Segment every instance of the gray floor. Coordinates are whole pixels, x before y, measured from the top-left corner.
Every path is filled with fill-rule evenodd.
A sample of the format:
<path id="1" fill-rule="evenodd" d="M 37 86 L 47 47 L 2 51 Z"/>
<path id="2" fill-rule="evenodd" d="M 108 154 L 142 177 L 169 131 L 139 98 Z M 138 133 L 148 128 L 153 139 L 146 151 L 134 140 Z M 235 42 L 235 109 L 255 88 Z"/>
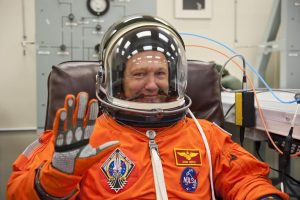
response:
<path id="1" fill-rule="evenodd" d="M 6 187 L 7 181 L 11 173 L 11 168 L 12 164 L 19 154 L 33 141 L 37 138 L 37 133 L 34 131 L 22 131 L 18 132 L 0 132 L 0 199 L 6 199 Z M 265 142 L 262 146 L 261 153 L 267 163 L 269 163 L 272 167 L 277 168 L 278 158 L 278 154 L 273 150 L 269 148 Z M 300 164 L 300 158 L 299 157 L 291 159 L 291 173 L 295 178 L 300 179 L 300 172 L 299 168 Z M 251 152 L 255 155 L 252 141 L 246 139 L 245 144 L 245 149 Z M 227 126 L 225 127 L 233 133 L 237 131 L 234 127 Z M 271 170 L 270 177 L 278 177 L 277 173 Z M 238 141 L 239 139 L 238 134 L 233 134 L 233 140 Z"/>

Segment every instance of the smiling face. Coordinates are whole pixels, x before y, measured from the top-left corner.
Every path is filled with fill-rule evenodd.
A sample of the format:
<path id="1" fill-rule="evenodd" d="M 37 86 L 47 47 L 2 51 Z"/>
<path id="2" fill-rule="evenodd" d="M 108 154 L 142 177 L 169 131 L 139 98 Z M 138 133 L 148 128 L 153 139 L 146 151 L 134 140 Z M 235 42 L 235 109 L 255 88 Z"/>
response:
<path id="1" fill-rule="evenodd" d="M 126 66 L 124 73 L 123 86 L 125 96 L 127 100 L 139 102 L 152 103 L 158 103 L 166 101 L 169 87 L 168 63 L 165 57 L 161 52 L 153 51 L 146 51 L 134 55 L 127 61 Z"/>

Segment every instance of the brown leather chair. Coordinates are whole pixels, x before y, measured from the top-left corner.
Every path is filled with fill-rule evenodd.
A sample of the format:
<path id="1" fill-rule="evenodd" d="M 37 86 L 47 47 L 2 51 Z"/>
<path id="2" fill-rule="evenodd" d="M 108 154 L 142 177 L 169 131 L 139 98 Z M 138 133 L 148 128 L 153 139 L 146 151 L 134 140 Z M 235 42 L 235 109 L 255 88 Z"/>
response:
<path id="1" fill-rule="evenodd" d="M 95 91 L 96 72 L 97 72 L 99 66 L 99 62 L 87 61 L 72 61 L 68 62 L 65 62 L 52 67 L 52 70 L 48 78 L 48 97 L 46 117 L 44 130 L 51 129 L 55 115 L 57 109 L 63 107 L 66 94 L 73 94 L 76 96 L 79 92 L 84 91 L 88 93 L 90 98 L 96 98 Z M 191 110 L 197 118 L 203 118 L 216 123 L 222 126 L 224 122 L 223 112 L 221 100 L 221 94 L 219 80 L 219 75 L 213 63 L 209 63 L 200 61 L 188 61 L 188 75 L 187 94 L 192 100 Z"/>

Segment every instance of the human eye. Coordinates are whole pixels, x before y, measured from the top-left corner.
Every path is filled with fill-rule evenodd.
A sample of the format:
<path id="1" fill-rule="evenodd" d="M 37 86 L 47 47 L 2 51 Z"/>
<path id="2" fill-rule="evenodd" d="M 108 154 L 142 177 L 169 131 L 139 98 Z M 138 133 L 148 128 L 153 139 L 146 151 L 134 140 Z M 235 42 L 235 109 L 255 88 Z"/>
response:
<path id="1" fill-rule="evenodd" d="M 167 75 L 165 71 L 158 71 L 157 73 L 156 71 L 156 76 L 160 77 L 158 78 L 163 78 Z"/>
<path id="2" fill-rule="evenodd" d="M 144 77 L 145 75 L 145 73 L 143 72 L 134 72 L 132 75 L 133 77 L 139 79 Z"/>

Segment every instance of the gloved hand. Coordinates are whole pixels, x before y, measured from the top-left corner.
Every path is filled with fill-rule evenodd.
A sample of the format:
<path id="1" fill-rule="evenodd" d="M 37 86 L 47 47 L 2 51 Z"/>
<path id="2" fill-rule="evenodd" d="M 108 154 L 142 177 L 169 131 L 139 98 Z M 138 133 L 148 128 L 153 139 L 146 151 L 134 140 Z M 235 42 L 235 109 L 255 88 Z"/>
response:
<path id="1" fill-rule="evenodd" d="M 84 173 L 107 153 L 115 148 L 120 143 L 117 141 L 110 141 L 95 148 L 89 144 L 89 139 L 93 131 L 94 124 L 98 114 L 98 105 L 97 100 L 93 99 L 88 103 L 88 93 L 81 92 L 77 96 L 76 101 L 74 95 L 67 95 L 65 99 L 65 106 L 57 111 L 53 126 L 54 144 L 54 151 L 51 163 L 47 162 L 40 166 L 37 170 L 34 185 L 37 194 L 40 199 L 68 199 L 76 195 L 78 191 L 76 188 Z"/>
<path id="2" fill-rule="evenodd" d="M 54 123 L 53 130 L 55 141 L 54 140 L 55 151 L 52 160 L 52 166 L 62 172 L 69 174 L 77 175 L 81 176 L 94 164 L 98 161 L 109 151 L 113 150 L 118 145 L 119 141 L 111 141 L 101 145 L 101 146 L 94 148 L 89 144 L 89 139 L 92 133 L 95 121 L 99 111 L 97 100 L 93 99 L 88 103 L 88 93 L 82 92 L 77 95 L 76 101 L 74 95 L 67 95 L 65 99 L 65 107 L 57 111 Z"/>

